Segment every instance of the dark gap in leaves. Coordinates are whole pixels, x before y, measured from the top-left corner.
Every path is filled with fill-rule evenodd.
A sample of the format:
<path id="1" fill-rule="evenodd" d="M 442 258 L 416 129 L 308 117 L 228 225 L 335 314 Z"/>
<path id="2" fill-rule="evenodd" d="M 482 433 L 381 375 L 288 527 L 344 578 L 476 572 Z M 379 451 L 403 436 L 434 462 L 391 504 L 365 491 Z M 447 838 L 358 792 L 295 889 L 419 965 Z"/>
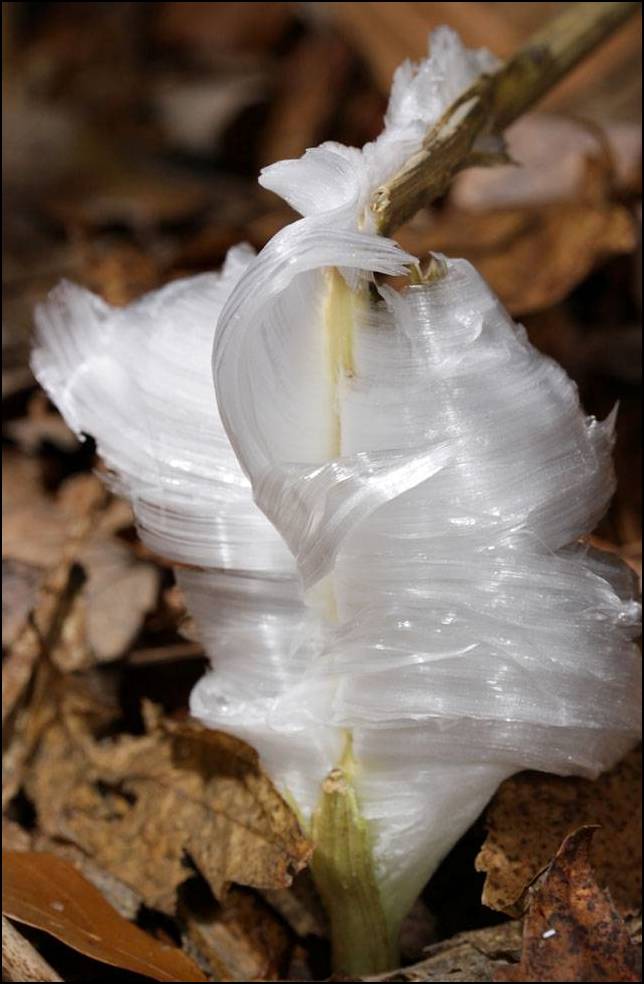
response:
<path id="1" fill-rule="evenodd" d="M 175 714 L 186 711 L 191 690 L 207 669 L 207 661 L 204 656 L 190 659 L 139 665 L 125 664 L 120 682 L 119 699 L 123 711 L 125 730 L 131 734 L 143 734 L 145 730 L 141 710 L 141 700 L 145 698 L 163 707 L 166 714 Z"/>
<path id="2" fill-rule="evenodd" d="M 197 917 L 204 920 L 213 918 L 221 908 L 215 898 L 209 885 L 193 863 L 192 859 L 188 857 L 187 862 L 194 872 L 185 882 L 177 888 L 179 903 L 189 909 Z"/>
<path id="3" fill-rule="evenodd" d="M 47 440 L 42 441 L 39 450 L 40 460 L 42 464 L 42 473 L 43 483 L 46 489 L 51 492 L 56 492 L 65 480 L 75 475 L 91 472 L 96 463 L 96 445 L 94 439 L 87 434 L 73 451 L 67 451 Z"/>
<path id="4" fill-rule="evenodd" d="M 27 831 L 31 831 L 35 829 L 38 821 L 38 817 L 36 809 L 32 801 L 22 787 L 19 790 L 9 803 L 6 809 L 6 814 L 8 818 L 16 823 Z"/>
<path id="5" fill-rule="evenodd" d="M 181 934 L 176 922 L 173 918 L 157 910 L 141 904 L 135 920 L 136 924 L 142 929 L 162 942 L 170 945 L 181 946 Z"/>
<path id="6" fill-rule="evenodd" d="M 587 330 L 597 326 L 606 329 L 608 325 L 612 327 L 624 324 L 639 323 L 641 314 L 635 293 L 635 270 L 636 262 L 633 257 L 618 256 L 607 261 L 573 290 L 566 302 L 578 324 Z"/>
<path id="7" fill-rule="evenodd" d="M 257 163 L 260 140 L 268 118 L 269 105 L 267 101 L 251 105 L 242 110 L 222 133 L 219 142 L 219 151 L 216 161 L 217 166 L 223 170 L 256 179 L 258 167 Z"/>
<path id="8" fill-rule="evenodd" d="M 329 979 L 332 973 L 331 958 L 331 950 L 329 941 L 317 936 L 307 936 L 301 941 L 306 948 L 307 954 L 307 962 L 311 972 L 312 977 L 314 981 L 323 981 Z"/>
<path id="9" fill-rule="evenodd" d="M 288 55 L 299 41 L 307 32 L 307 28 L 299 18 L 293 17 L 287 24 L 284 32 L 280 38 L 271 46 L 271 52 L 274 57 L 278 58 L 282 58 Z"/>
<path id="10" fill-rule="evenodd" d="M 7 423 L 13 420 L 26 416 L 28 405 L 37 388 L 34 380 L 33 385 L 16 391 L 7 396 L 3 395 L 2 402 L 2 407 L 3 421 Z M 16 442 L 10 438 L 3 436 L 3 445 L 16 446 Z"/>
<path id="11" fill-rule="evenodd" d="M 473 864 L 485 838 L 484 820 L 482 816 L 463 836 L 443 861 L 423 892 L 423 898 L 436 920 L 437 939 L 442 940 L 464 931 L 484 928 L 508 921 L 508 917 L 481 905 L 481 898 L 485 875 L 476 871 Z"/>
<path id="12" fill-rule="evenodd" d="M 112 783 L 108 783 L 100 779 L 95 781 L 94 785 L 97 791 L 107 803 L 115 797 L 124 800 L 129 806 L 134 806 L 137 801 L 137 796 L 130 791 L 126 789 L 122 782 Z"/>

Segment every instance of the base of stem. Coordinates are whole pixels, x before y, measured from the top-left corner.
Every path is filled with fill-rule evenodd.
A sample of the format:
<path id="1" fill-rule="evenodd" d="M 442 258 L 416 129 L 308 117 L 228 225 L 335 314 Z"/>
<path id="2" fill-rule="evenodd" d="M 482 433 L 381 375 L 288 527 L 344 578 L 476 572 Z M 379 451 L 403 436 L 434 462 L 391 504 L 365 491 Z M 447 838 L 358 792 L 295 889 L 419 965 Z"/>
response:
<path id="1" fill-rule="evenodd" d="M 389 926 L 385 916 L 375 875 L 369 825 L 361 815 L 352 779 L 355 765 L 351 751 L 351 743 L 349 735 L 346 748 L 339 767 L 332 770 L 322 785 L 322 796 L 312 820 L 311 831 L 315 848 L 311 866 L 312 874 L 330 921 L 334 971 L 354 976 L 378 973 L 398 966 L 398 927 Z"/>

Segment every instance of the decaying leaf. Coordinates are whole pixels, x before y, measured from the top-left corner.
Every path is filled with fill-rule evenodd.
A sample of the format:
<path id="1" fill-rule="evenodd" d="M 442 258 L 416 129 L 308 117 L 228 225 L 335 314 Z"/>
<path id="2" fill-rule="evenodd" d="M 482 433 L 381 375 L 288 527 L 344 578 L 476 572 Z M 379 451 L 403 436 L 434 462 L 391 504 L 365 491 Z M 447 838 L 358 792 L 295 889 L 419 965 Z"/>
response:
<path id="1" fill-rule="evenodd" d="M 38 812 L 41 829 L 48 835 L 73 842 L 96 862 L 138 892 L 147 905 L 168 912 L 174 911 L 176 888 L 190 876 L 187 855 L 206 878 L 217 898 L 222 898 L 231 882 L 259 888 L 277 888 L 289 885 L 293 873 L 307 864 L 311 848 L 301 833 L 296 818 L 260 770 L 256 753 L 238 739 L 193 725 L 170 725 L 148 708 L 148 732 L 142 737 L 124 736 L 111 740 L 95 740 L 90 726 L 95 710 L 91 703 L 71 694 L 67 687 L 57 720 L 49 727 L 35 755 L 26 786 Z"/>
<path id="2" fill-rule="evenodd" d="M 42 957 L 26 938 L 3 916 L 2 921 L 2 980 L 16 982 L 58 982 L 63 980 Z"/>
<path id="3" fill-rule="evenodd" d="M 599 888 L 590 864 L 589 851 L 594 828 L 585 826 L 567 837 L 546 872 L 528 891 L 528 909 L 524 924 L 522 956 L 519 965 L 496 969 L 494 981 L 594 982 L 639 981 L 640 952 L 632 942 L 625 923 L 614 906 L 609 894 Z"/>
<path id="4" fill-rule="evenodd" d="M 43 732 L 56 714 L 52 686 L 56 672 L 50 661 L 44 658 L 46 652 L 59 646 L 67 616 L 83 583 L 82 575 L 75 564 L 62 561 L 44 581 L 39 591 L 37 603 L 11 645 L 3 662 L 2 715 L 3 728 L 2 789 L 3 806 L 13 797 L 20 785 L 24 769 Z"/>
<path id="5" fill-rule="evenodd" d="M 608 887 L 618 909 L 625 914 L 637 911 L 641 904 L 641 766 L 640 749 L 634 749 L 618 766 L 595 781 L 573 778 L 563 778 L 537 773 L 523 773 L 509 779 L 500 788 L 487 813 L 488 836 L 477 858 L 476 868 L 487 873 L 482 902 L 491 907 L 517 915 L 517 904 L 526 887 L 546 865 L 565 836 L 585 824 L 599 824 L 592 846 L 592 860 L 599 884 Z"/>
<path id="6" fill-rule="evenodd" d="M 161 943 L 120 916 L 103 897 L 70 863 L 53 855 L 44 853 L 3 851 L 3 913 L 12 918 L 45 931 L 75 949 L 95 959 L 161 981 L 207 981 L 198 968 L 181 950 Z"/>
<path id="7" fill-rule="evenodd" d="M 3 663 L 3 804 L 7 803 L 19 789 L 23 770 L 42 733 L 54 714 L 52 683 L 57 670 L 70 671 L 91 666 L 94 662 L 119 657 L 136 635 L 145 614 L 156 598 L 160 575 L 155 566 L 132 557 L 126 545 L 111 541 L 114 529 L 109 498 L 97 477 L 85 474 L 68 480 L 55 498 L 45 495 L 36 460 L 12 453 L 3 455 L 5 494 L 3 518 L 3 565 L 14 575 L 10 585 L 9 637 L 3 640 L 9 646 Z"/>
<path id="8" fill-rule="evenodd" d="M 2 557 L 43 569 L 50 569 L 60 562 L 69 534 L 68 526 L 55 499 L 44 492 L 42 485 L 39 460 L 14 452 L 3 450 L 2 463 L 2 490 L 3 504 L 2 527 Z"/>
<path id="9" fill-rule="evenodd" d="M 160 571 L 154 564 L 138 560 L 128 545 L 114 538 L 97 535 L 90 538 L 79 551 L 77 559 L 87 574 L 87 581 L 75 613 L 80 637 L 85 639 L 89 663 L 111 661 L 123 655 L 136 637 L 145 617 L 155 606 L 160 583 Z"/>

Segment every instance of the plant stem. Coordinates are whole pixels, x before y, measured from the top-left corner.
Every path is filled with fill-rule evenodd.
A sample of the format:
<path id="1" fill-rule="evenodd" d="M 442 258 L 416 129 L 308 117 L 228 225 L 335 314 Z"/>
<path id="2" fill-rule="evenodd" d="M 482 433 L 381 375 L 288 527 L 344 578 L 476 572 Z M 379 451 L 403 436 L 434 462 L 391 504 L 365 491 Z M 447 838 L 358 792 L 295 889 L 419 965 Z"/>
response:
<path id="1" fill-rule="evenodd" d="M 310 869 L 330 920 L 334 971 L 356 976 L 384 971 L 398 965 L 397 937 L 399 928 L 388 926 L 382 906 L 374 869 L 369 825 L 361 815 L 353 783 L 356 765 L 352 755 L 351 736 L 347 733 L 347 741 L 340 765 L 331 771 L 322 786 L 321 799 L 312 820 L 311 831 L 315 849 Z"/>
<path id="2" fill-rule="evenodd" d="M 573 4 L 536 33 L 518 53 L 495 73 L 481 76 L 445 113 L 426 135 L 422 148 L 409 159 L 398 172 L 375 192 L 370 205 L 380 234 L 388 235 L 413 216 L 418 209 L 444 193 L 458 171 L 474 164 L 498 163 L 500 155 L 480 155 L 473 151 L 477 137 L 491 133 L 499 133 L 537 102 L 582 59 L 589 54 L 639 8 L 639 2 L 579 2 Z"/>

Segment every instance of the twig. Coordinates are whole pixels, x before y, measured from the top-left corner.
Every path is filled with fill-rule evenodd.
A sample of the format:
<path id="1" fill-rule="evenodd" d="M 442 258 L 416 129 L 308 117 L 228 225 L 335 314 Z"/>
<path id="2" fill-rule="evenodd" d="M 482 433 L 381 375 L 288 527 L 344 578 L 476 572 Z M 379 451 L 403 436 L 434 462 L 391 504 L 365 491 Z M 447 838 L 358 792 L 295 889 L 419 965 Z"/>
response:
<path id="1" fill-rule="evenodd" d="M 474 164 L 499 162 L 500 156 L 477 154 L 473 149 L 477 137 L 492 133 L 499 133 L 537 102 L 566 74 L 635 12 L 641 6 L 635 2 L 591 2 L 573 4 L 534 35 L 516 55 L 495 73 L 483 75 L 450 107 L 439 121 L 426 135 L 422 149 L 412 156 L 398 172 L 375 192 L 371 204 L 379 233 L 388 235 L 414 215 L 417 210 L 445 192 L 455 174 L 463 168 Z"/>

